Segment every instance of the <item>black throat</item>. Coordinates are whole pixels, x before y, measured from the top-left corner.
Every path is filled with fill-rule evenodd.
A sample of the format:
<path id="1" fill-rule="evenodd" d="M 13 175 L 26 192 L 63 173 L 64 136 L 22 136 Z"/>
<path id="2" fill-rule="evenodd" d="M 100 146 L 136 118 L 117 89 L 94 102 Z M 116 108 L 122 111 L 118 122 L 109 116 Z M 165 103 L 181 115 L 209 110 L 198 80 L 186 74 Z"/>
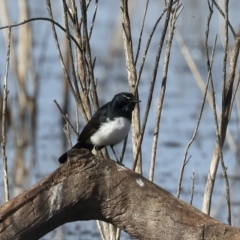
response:
<path id="1" fill-rule="evenodd" d="M 107 113 L 108 118 L 111 120 L 113 120 L 113 119 L 118 117 L 122 117 L 127 118 L 131 123 L 132 115 L 132 111 L 127 111 L 123 109 L 117 107 L 113 104 L 110 103 L 108 106 Z M 130 104 L 135 104 L 133 103 L 132 103 Z"/>

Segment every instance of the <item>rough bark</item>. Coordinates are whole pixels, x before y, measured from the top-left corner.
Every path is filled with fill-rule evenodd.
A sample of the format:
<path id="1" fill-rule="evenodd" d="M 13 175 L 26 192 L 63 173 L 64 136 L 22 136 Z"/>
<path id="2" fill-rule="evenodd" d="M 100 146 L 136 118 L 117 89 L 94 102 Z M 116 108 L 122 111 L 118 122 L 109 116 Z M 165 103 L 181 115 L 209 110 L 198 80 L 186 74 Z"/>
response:
<path id="1" fill-rule="evenodd" d="M 88 150 L 74 150 L 70 152 L 70 157 L 67 163 L 62 165 L 54 172 L 32 187 L 8 202 L 0 208 L 0 239 L 38 239 L 62 224 L 73 221 L 96 219 L 110 223 L 129 233 L 133 237 L 140 239 L 179 239 L 185 239 L 240 239 L 240 229 L 221 223 L 196 209 L 188 204 L 176 198 L 168 192 L 160 187 L 152 183 L 137 173 L 117 164 L 111 160 L 92 155 Z"/>

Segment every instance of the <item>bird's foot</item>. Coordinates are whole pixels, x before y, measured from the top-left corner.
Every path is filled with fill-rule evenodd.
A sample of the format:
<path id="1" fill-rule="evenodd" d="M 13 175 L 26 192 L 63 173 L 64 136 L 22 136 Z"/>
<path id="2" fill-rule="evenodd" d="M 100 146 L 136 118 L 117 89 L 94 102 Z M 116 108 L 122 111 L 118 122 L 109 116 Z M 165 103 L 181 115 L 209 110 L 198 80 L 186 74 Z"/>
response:
<path id="1" fill-rule="evenodd" d="M 124 164 L 117 159 L 116 161 L 117 163 L 118 164 L 122 166 L 126 166 Z"/>

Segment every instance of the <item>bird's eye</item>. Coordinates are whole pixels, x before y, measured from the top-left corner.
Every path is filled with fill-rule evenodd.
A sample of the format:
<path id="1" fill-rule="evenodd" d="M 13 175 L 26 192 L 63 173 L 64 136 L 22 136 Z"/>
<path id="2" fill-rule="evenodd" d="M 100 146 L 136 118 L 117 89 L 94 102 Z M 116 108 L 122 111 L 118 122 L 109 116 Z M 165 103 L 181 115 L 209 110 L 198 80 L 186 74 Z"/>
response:
<path id="1" fill-rule="evenodd" d="M 124 97 L 129 100 L 131 98 L 123 94 L 123 98 Z"/>

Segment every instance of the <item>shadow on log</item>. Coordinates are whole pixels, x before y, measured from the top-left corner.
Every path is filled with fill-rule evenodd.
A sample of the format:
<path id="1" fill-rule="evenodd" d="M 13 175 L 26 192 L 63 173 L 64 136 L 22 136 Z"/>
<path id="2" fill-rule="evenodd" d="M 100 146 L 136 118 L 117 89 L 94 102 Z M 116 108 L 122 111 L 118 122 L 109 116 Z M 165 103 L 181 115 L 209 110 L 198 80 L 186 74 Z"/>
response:
<path id="1" fill-rule="evenodd" d="M 61 166 L 54 172 L 35 185 L 7 203 L 0 208 L 0 239 L 38 239 L 59 226 L 67 222 L 98 219 L 113 224 L 128 233 L 133 237 L 139 239 L 176 239 L 180 240 L 195 239 L 228 239 L 240 239 L 240 229 L 224 224 L 212 218 L 186 203 L 176 198 L 165 190 L 147 180 L 140 175 L 124 167 L 109 159 L 104 159 L 94 155 L 86 149 L 72 150 L 67 163 Z"/>

